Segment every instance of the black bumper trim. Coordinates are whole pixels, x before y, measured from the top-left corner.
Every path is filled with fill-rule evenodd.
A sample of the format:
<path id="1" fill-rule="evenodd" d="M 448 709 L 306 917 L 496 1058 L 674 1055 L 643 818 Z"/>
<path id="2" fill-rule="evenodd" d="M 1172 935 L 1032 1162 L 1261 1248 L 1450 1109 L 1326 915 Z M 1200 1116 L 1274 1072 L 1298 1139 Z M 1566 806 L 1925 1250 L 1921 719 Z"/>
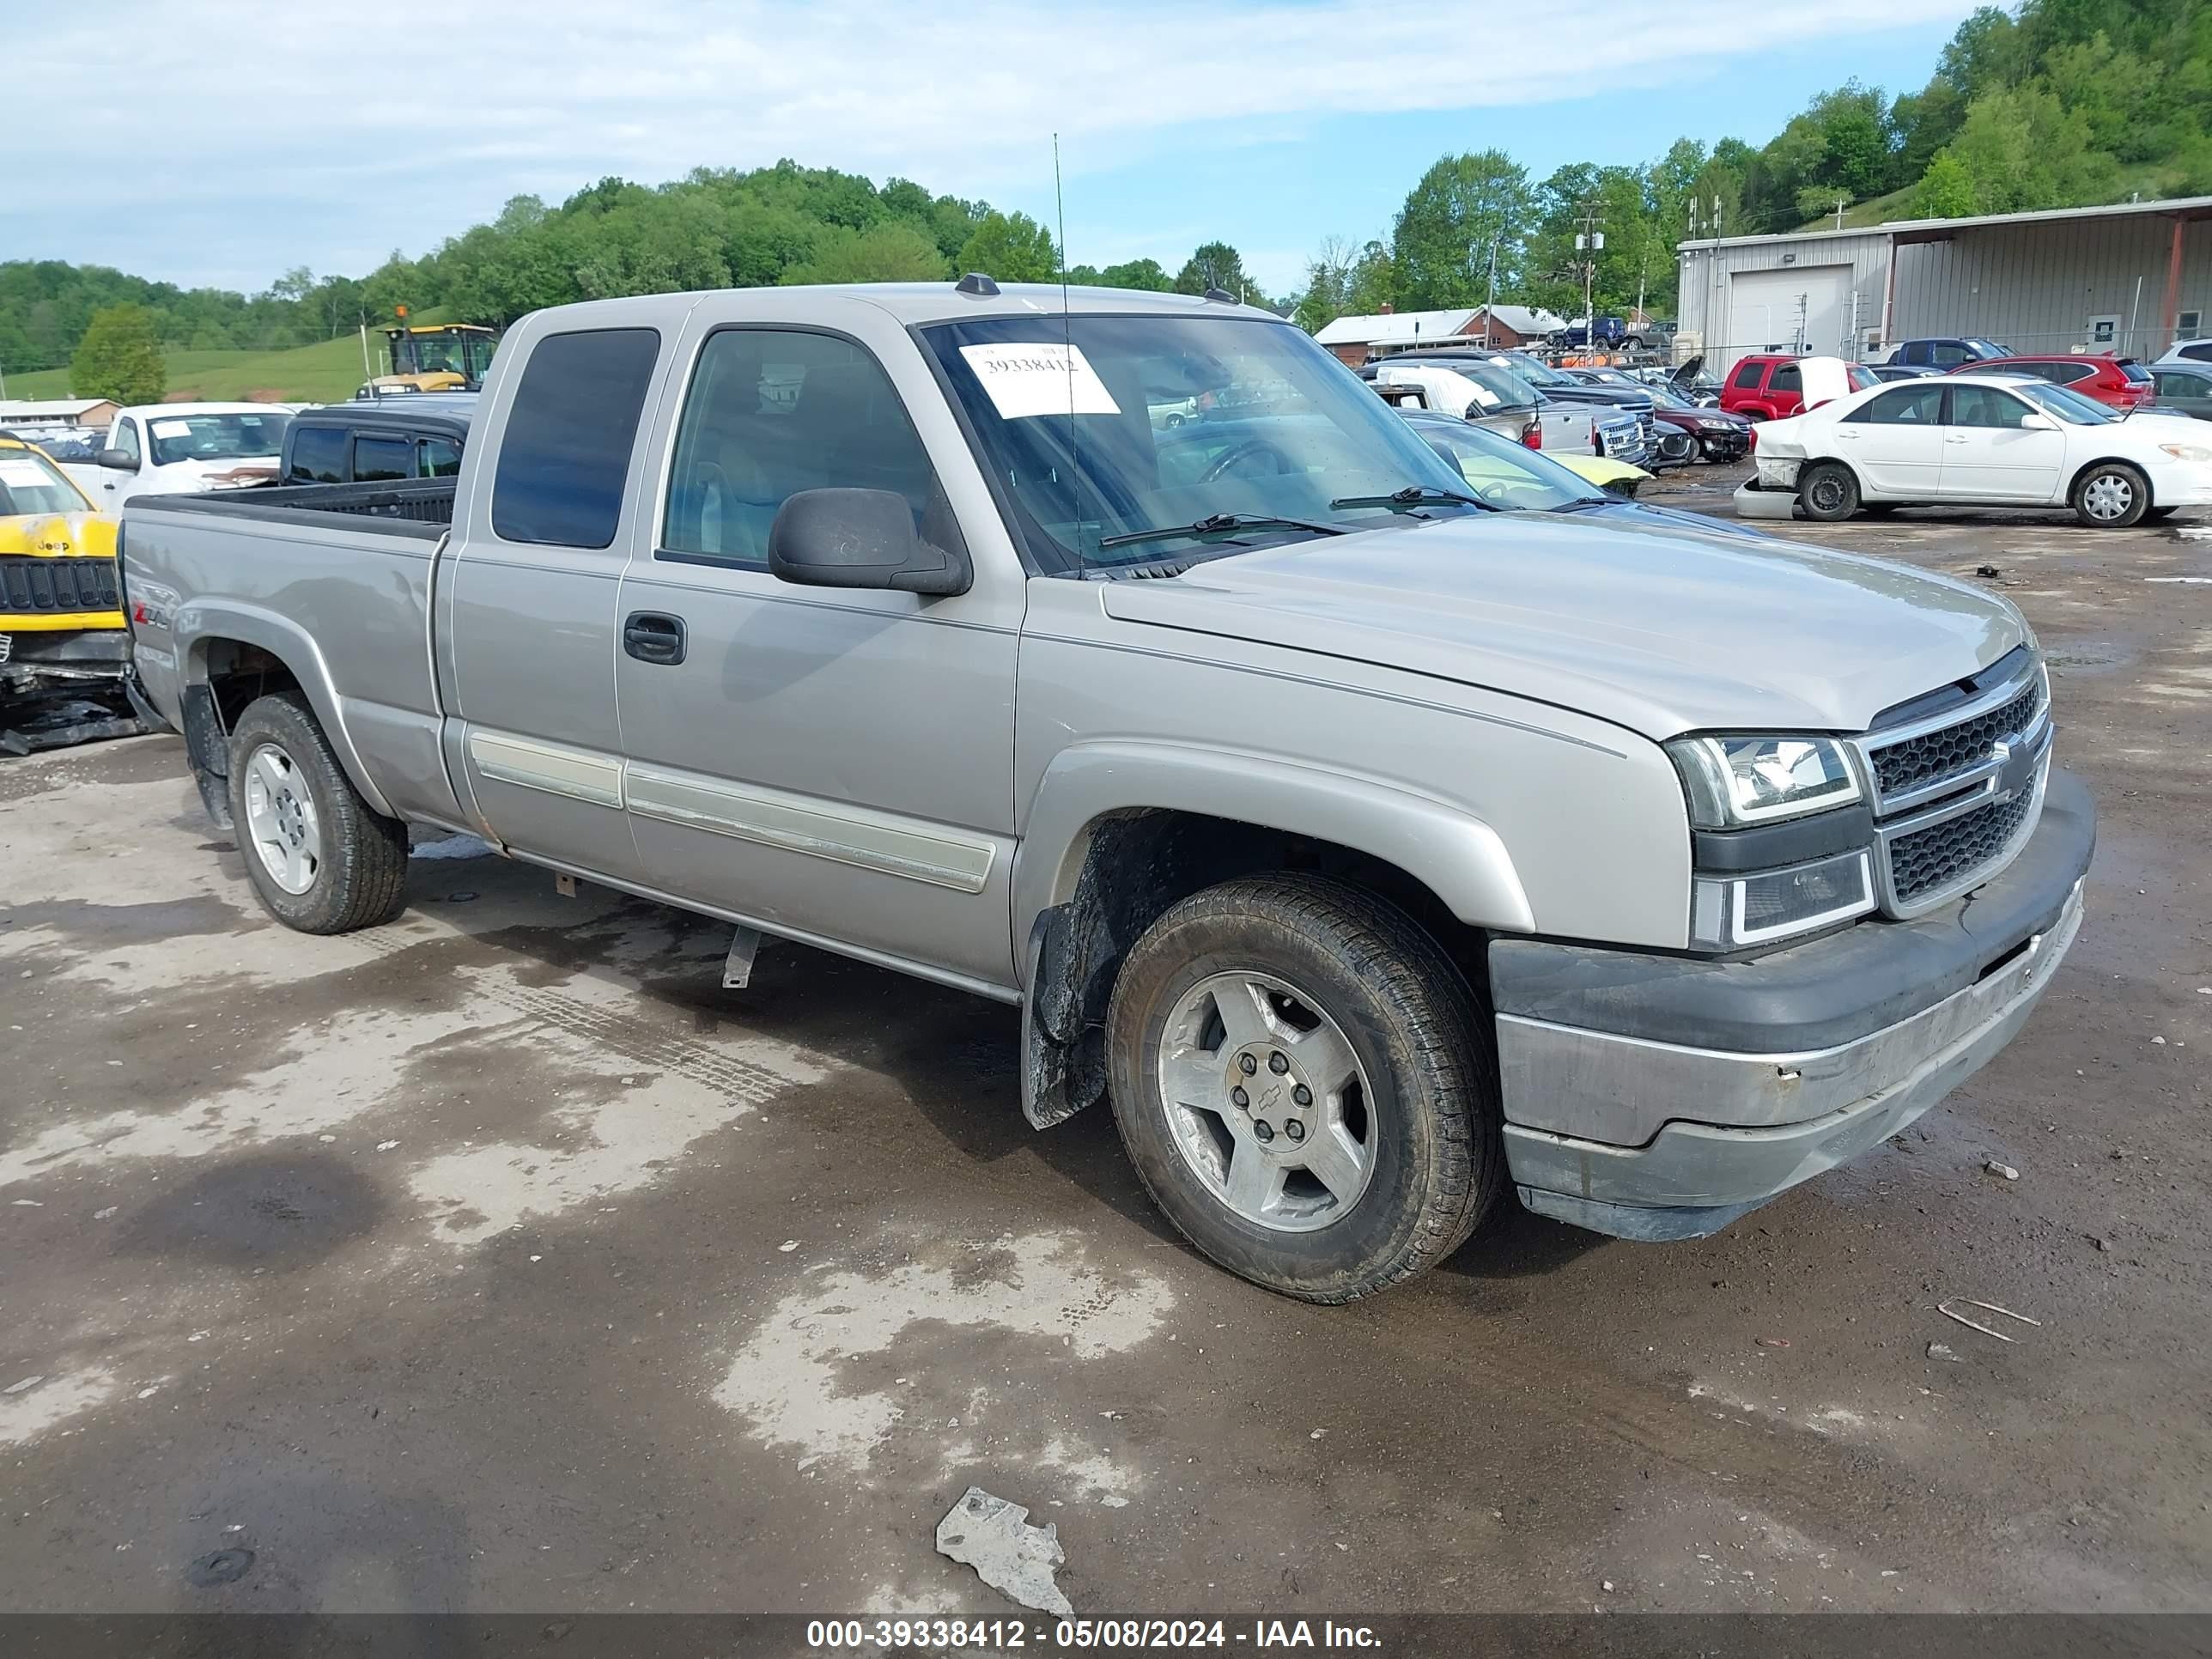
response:
<path id="1" fill-rule="evenodd" d="M 1867 921 L 1831 935 L 1752 960 L 1723 963 L 1518 939 L 1493 939 L 1488 955 L 1496 1013 L 1656 1042 L 1741 1053 L 1796 1053 L 1846 1043 L 1909 1018 L 1971 985 L 2029 936 L 2049 929 L 2090 863 L 2095 843 L 2094 804 L 2079 779 L 2053 769 L 2039 827 L 2011 864 L 1993 879 L 1942 908 L 1909 921 Z"/>

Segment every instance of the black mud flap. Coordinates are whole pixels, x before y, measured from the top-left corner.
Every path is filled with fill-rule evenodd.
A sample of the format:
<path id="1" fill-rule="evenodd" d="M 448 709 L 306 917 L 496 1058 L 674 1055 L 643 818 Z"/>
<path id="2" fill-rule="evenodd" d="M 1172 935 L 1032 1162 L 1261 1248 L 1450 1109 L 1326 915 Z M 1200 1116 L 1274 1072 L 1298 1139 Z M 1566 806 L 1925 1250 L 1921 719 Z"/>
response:
<path id="1" fill-rule="evenodd" d="M 217 828 L 227 832 L 233 829 L 228 787 L 228 741 L 212 688 L 204 684 L 186 685 L 182 700 L 183 728 L 192 776 L 205 810 Z"/>
<path id="2" fill-rule="evenodd" d="M 1029 995 L 1024 999 L 1022 1032 L 1022 1097 L 1024 1114 L 1034 1127 L 1042 1129 L 1060 1122 L 1104 1097 L 1106 1091 L 1103 1037 L 1088 1025 L 1083 1012 L 1084 977 L 1073 960 L 1079 937 L 1069 904 L 1043 911 L 1035 921 L 1030 942 Z"/>

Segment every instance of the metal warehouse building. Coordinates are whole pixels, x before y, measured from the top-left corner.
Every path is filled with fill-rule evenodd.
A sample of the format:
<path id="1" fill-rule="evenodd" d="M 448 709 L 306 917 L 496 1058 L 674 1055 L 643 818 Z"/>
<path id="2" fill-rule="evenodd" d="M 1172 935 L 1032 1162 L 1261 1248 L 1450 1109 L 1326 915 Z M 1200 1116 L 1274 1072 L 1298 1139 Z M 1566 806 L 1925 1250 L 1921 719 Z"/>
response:
<path id="1" fill-rule="evenodd" d="M 1680 243 L 1677 356 L 1703 350 L 1708 372 L 1720 375 L 1747 352 L 1828 352 L 1872 362 L 1885 358 L 1893 342 L 1923 337 L 1982 336 L 2027 354 L 2104 350 L 2150 360 L 2179 339 L 2199 337 L 2212 307 L 2212 196 L 1978 217 L 1892 222 L 1875 228 Z"/>

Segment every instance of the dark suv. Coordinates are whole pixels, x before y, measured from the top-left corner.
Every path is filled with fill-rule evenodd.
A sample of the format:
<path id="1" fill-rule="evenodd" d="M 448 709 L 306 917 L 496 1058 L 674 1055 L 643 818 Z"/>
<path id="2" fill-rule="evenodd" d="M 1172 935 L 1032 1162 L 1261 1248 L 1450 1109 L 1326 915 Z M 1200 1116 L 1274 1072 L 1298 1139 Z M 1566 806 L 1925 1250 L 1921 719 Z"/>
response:
<path id="1" fill-rule="evenodd" d="M 433 393 L 343 403 L 306 410 L 294 417 L 284 440 L 279 476 L 285 484 L 331 483 L 456 476 L 479 398 L 478 393 Z"/>
<path id="2" fill-rule="evenodd" d="M 1942 371 L 2013 356 L 2009 347 L 1978 337 L 1911 339 L 1899 343 L 1887 360 L 1888 365 L 1928 368 Z"/>

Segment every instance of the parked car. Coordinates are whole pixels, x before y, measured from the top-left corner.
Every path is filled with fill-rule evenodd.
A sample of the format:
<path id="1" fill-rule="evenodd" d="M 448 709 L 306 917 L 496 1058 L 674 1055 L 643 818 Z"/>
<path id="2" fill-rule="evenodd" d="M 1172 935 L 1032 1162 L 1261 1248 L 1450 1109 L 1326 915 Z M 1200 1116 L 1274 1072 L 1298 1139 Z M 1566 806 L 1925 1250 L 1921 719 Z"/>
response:
<path id="1" fill-rule="evenodd" d="M 1962 366 L 2013 357 L 2011 349 L 1978 337 L 1950 337 L 1912 339 L 1897 343 L 1887 362 L 1887 366 L 1931 368 L 1942 373 Z"/>
<path id="2" fill-rule="evenodd" d="M 112 517 L 100 514 L 78 485 L 38 447 L 18 439 L 0 436 L 0 708 L 22 697 L 84 683 L 117 685 L 130 659 L 130 644 L 120 606 L 114 555 L 118 525 Z"/>
<path id="3" fill-rule="evenodd" d="M 1601 315 L 1595 319 L 1594 326 L 1588 319 L 1577 319 L 1551 334 L 1547 343 L 1558 348 L 1575 348 L 1595 344 L 1622 350 L 1639 350 L 1644 343 L 1641 335 L 1630 330 L 1625 320 L 1618 315 Z"/>
<path id="4" fill-rule="evenodd" d="M 2178 342 L 2156 361 L 2154 367 L 2172 363 L 2199 363 L 2212 365 L 2212 340 L 2199 339 Z"/>
<path id="5" fill-rule="evenodd" d="M 2196 367 L 2161 364 L 2153 366 L 2154 396 L 2150 408 L 2190 416 L 2199 420 L 2212 420 L 2212 362 Z"/>
<path id="6" fill-rule="evenodd" d="M 1626 390 L 1614 386 L 1586 385 L 1525 351 L 1499 351 L 1474 348 L 1430 348 L 1396 355 L 1382 361 L 1393 362 L 1449 362 L 1470 360 L 1489 362 L 1509 371 L 1531 385 L 1547 399 L 1569 404 L 1607 405 L 1632 416 L 1641 427 L 1645 454 L 1656 450 L 1658 434 L 1653 401 L 1647 389 Z"/>
<path id="7" fill-rule="evenodd" d="M 1755 354 L 1741 358 L 1729 375 L 1721 398 L 1720 408 L 1756 422 L 1786 418 L 1811 405 L 1879 384 L 1863 366 L 1832 357 Z"/>
<path id="8" fill-rule="evenodd" d="M 1467 423 L 1431 411 L 1401 407 L 1401 414 L 1424 441 L 1455 465 L 1484 503 L 1512 511 L 1557 514 L 1589 514 L 1626 526 L 1739 537 L 1766 548 L 1773 544 L 1762 531 L 1739 521 L 1632 502 L 1634 491 L 1623 492 L 1594 476 L 1590 469 L 1605 465 L 1596 457 L 1550 455 L 1525 449 L 1480 428 L 1468 433 Z"/>
<path id="9" fill-rule="evenodd" d="M 1413 386 L 1421 389 L 1423 406 L 1476 422 L 1530 447 L 1558 453 L 1607 457 L 1639 470 L 1649 457 L 1640 423 L 1624 411 L 1610 406 L 1562 404 L 1546 398 L 1510 370 L 1474 358 L 1428 363 L 1389 359 L 1358 371 L 1378 388 Z"/>
<path id="10" fill-rule="evenodd" d="M 349 402 L 304 410 L 294 417 L 285 435 L 278 476 L 288 484 L 346 483 L 455 476 L 481 394 L 467 392 L 414 392 L 400 397 Z"/>
<path id="11" fill-rule="evenodd" d="M 2014 374 L 1956 374 L 1850 396 L 1761 429 L 1758 482 L 1762 488 L 1793 490 L 1806 517 L 1826 522 L 1848 518 L 1864 507 L 1886 510 L 1900 505 L 2071 506 L 2083 525 L 2119 529 L 2183 508 L 2212 505 L 2212 435 L 2186 416 L 2154 412 L 2127 418 L 2074 390 Z"/>
<path id="12" fill-rule="evenodd" d="M 1740 459 L 1752 447 L 1752 424 L 1741 416 L 1700 406 L 1667 386 L 1640 380 L 1624 370 L 1607 368 L 1584 368 L 1565 371 L 1589 384 L 1623 386 L 1648 393 L 1654 400 L 1654 416 L 1660 427 L 1661 441 L 1654 459 L 1662 465 L 1677 465 L 1695 460 L 1722 461 Z"/>
<path id="13" fill-rule="evenodd" d="M 293 417 L 289 410 L 259 404 L 180 403 L 125 408 L 115 416 L 108 429 L 107 446 L 98 453 L 91 467 L 75 469 L 73 475 L 95 504 L 112 511 L 131 495 L 201 493 L 266 483 L 276 477 L 286 429 Z"/>
<path id="14" fill-rule="evenodd" d="M 1865 365 L 1867 371 L 1875 380 L 1888 383 L 1902 380 L 1935 376 L 1942 374 L 1945 370 L 1925 365 L 1912 365 L 1887 362 L 1880 364 Z"/>
<path id="15" fill-rule="evenodd" d="M 1976 364 L 1972 372 L 2028 376 L 2070 389 L 2122 411 L 2131 410 L 2150 401 L 2154 391 L 2150 372 L 2132 359 L 2087 355 L 2014 356 Z"/>
<path id="16" fill-rule="evenodd" d="M 1499 1200 L 1636 1239 L 1698 1236 L 1900 1132 L 2005 1044 L 2048 985 L 2078 930 L 2094 815 L 2084 789 L 2051 766 L 2047 681 L 2027 623 L 1999 593 L 1860 556 L 1588 513 L 1502 513 L 1304 332 L 1268 312 L 1174 295 L 1006 287 L 970 276 L 956 285 L 729 290 L 599 301 L 529 314 L 507 333 L 458 477 L 133 499 L 123 518 L 125 577 L 145 690 L 237 839 L 244 879 L 283 925 L 326 934 L 388 922 L 406 903 L 410 822 L 481 834 L 502 854 L 726 919 L 738 987 L 763 933 L 789 937 L 1019 1006 L 1018 1101 L 1039 1127 L 1108 1101 L 1140 1181 L 1188 1239 L 1224 1267 L 1288 1295 L 1335 1303 L 1385 1288 L 1444 1259 Z M 1265 383 L 1285 387 L 1226 449 L 1155 438 L 1151 401 Z M 894 1102 L 867 1133 L 913 1131 Z"/>
<path id="17" fill-rule="evenodd" d="M 1554 454 L 1511 441 L 1492 429 L 1426 410 L 1401 408 L 1400 411 L 1425 443 L 1457 467 L 1479 497 L 1490 505 L 1516 511 L 1569 511 L 1602 501 L 1632 501 L 1638 489 L 1652 477 L 1644 470 L 1591 453 Z"/>

